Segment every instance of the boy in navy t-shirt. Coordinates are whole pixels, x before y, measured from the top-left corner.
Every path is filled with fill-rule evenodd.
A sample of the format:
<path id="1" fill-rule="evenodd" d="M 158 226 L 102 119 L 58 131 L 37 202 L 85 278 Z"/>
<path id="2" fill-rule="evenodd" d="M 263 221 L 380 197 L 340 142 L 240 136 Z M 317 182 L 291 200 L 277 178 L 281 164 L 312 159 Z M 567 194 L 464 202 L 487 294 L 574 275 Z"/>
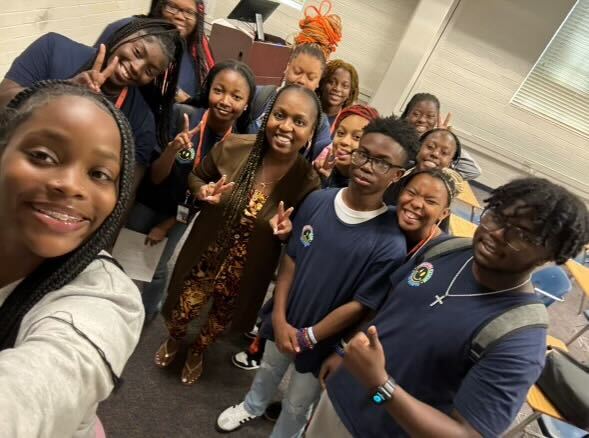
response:
<path id="1" fill-rule="evenodd" d="M 387 187 L 401 177 L 409 159 L 413 158 L 418 143 L 416 135 L 409 125 L 392 117 L 373 121 L 366 127 L 358 149 L 353 153 L 350 183 L 347 188 L 324 190 L 310 194 L 296 214 L 291 237 L 277 278 L 272 315 L 267 315 L 262 324 L 261 336 L 268 339 L 261 365 L 245 401 L 224 411 L 217 420 L 217 427 L 224 432 L 235 430 L 246 422 L 264 413 L 289 365 L 294 362 L 295 368 L 283 405 L 283 409 L 272 433 L 273 437 L 298 436 L 306 423 L 311 406 L 318 399 L 320 388 L 316 375 L 324 358 L 330 353 L 341 334 L 364 317 L 369 310 L 378 308 L 387 292 L 387 273 L 401 264 L 406 254 L 406 241 L 398 226 L 395 213 L 383 204 L 382 196 Z"/>
<path id="2" fill-rule="evenodd" d="M 510 309 L 539 302 L 529 278 L 535 268 L 548 262 L 563 263 L 578 252 L 589 239 L 589 218 L 585 205 L 568 191 L 543 179 L 531 178 L 514 181 L 493 191 L 474 237 L 472 247 L 429 260 L 391 276 L 392 290 L 379 310 L 366 334 L 360 332 L 345 346 L 344 367 L 337 368 L 342 359 L 335 355 L 328 358 L 320 375 L 326 377 L 327 390 L 323 395 L 307 432 L 307 438 L 330 436 L 371 438 L 409 436 L 500 436 L 512 422 L 522 404 L 529 389 L 539 377 L 544 364 L 547 331 L 545 325 L 532 325 L 521 328 L 490 344 L 478 360 L 470 359 L 471 340 L 485 324 Z"/>

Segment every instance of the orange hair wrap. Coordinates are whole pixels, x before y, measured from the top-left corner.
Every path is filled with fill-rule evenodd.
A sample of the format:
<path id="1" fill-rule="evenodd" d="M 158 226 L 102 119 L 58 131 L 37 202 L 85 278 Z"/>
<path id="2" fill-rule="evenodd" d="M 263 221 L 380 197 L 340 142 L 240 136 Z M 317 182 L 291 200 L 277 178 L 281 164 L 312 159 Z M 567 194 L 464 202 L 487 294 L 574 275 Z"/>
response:
<path id="1" fill-rule="evenodd" d="M 299 21 L 300 32 L 295 39 L 295 45 L 306 44 L 318 44 L 324 53 L 326 58 L 337 49 L 337 46 L 342 37 L 342 25 L 340 17 L 334 14 L 329 15 L 332 9 L 332 3 L 328 0 L 323 0 L 319 5 L 319 7 L 309 6 L 305 9 L 305 17 Z M 327 8 L 326 12 L 322 13 L 325 6 Z M 314 15 L 310 14 L 314 11 Z"/>

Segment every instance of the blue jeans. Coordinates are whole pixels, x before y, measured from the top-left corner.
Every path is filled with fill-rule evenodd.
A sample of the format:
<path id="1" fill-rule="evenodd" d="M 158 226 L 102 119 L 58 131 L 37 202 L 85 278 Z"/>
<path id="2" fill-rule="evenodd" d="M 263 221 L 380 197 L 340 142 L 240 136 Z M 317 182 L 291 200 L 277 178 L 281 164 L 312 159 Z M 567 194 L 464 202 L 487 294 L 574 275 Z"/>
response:
<path id="1" fill-rule="evenodd" d="M 166 295 L 166 291 L 170 274 L 168 263 L 179 241 L 187 228 L 187 224 L 180 223 L 176 223 L 168 233 L 166 245 L 164 249 L 151 282 L 144 287 L 142 294 L 142 298 L 145 310 L 147 316 L 153 316 L 160 311 Z M 151 209 L 143 204 L 136 202 L 132 208 L 127 221 L 126 227 L 139 233 L 148 234 L 152 228 L 159 224 L 170 217 L 168 214 L 161 213 Z"/>
<path id="2" fill-rule="evenodd" d="M 296 438 L 301 437 L 305 426 L 309 418 L 313 406 L 319 398 L 321 389 L 318 379 L 311 373 L 301 373 L 293 370 L 287 391 L 282 402 L 282 411 L 272 431 L 271 438 Z M 266 408 L 270 403 L 282 379 L 288 368 L 293 362 L 293 358 L 278 351 L 275 342 L 267 340 L 265 350 L 261 365 L 257 372 L 251 387 L 246 396 L 244 406 L 247 412 L 251 415 L 259 416 L 263 414 Z"/>

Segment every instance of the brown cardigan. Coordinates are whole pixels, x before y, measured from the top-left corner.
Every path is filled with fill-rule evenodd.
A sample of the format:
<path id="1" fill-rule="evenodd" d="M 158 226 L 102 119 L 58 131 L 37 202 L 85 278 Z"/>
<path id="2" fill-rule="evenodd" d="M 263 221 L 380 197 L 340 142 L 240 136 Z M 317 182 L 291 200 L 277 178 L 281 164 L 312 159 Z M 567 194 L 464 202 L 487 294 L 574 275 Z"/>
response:
<path id="1" fill-rule="evenodd" d="M 232 329 L 242 331 L 251 329 L 255 321 L 278 261 L 281 250 L 280 240 L 274 235 L 268 221 L 276 214 L 278 203 L 283 200 L 286 208 L 295 206 L 295 212 L 306 195 L 320 187 L 320 180 L 311 165 L 300 155 L 285 176 L 277 183 L 256 219 L 253 232 L 248 243 L 247 257 L 240 285 L 240 291 L 233 317 Z M 184 245 L 177 260 L 168 290 L 168 294 L 163 310 L 164 318 L 169 318 L 182 290 L 184 280 L 208 248 L 215 240 L 224 223 L 223 212 L 230 195 L 225 192 L 219 205 L 204 204 Z M 202 163 L 189 178 L 189 186 L 192 193 L 196 193 L 202 185 L 219 180 L 222 175 L 227 175 L 227 181 L 235 181 L 248 156 L 255 141 L 255 135 L 232 135 L 223 141 L 217 144 L 205 158 Z"/>

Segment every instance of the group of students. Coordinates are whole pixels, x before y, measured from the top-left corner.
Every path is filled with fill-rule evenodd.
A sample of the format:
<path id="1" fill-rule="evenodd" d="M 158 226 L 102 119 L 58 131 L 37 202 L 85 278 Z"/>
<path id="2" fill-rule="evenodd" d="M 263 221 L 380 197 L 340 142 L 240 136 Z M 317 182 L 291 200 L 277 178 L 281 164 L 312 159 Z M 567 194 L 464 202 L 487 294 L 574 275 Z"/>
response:
<path id="1" fill-rule="evenodd" d="M 254 348 L 234 355 L 234 364 L 257 372 L 243 401 L 224 410 L 215 421 L 218 431 L 231 432 L 265 413 L 290 365 L 294 366 L 272 437 L 483 436 L 498 436 L 510 425 L 542 369 L 546 347 L 545 309 L 539 309 L 529 277 L 535 268 L 549 262 L 563 263 L 589 242 L 589 216 L 585 205 L 567 190 L 539 177 L 516 180 L 492 191 L 472 242 L 451 238 L 446 227 L 452 201 L 460 192 L 463 180 L 476 178 L 482 171 L 462 147 L 436 97 L 423 92 L 412 97 L 401 116 L 381 117 L 375 109 L 358 103 L 359 81 L 355 67 L 341 60 L 327 61 L 328 51 L 320 45 L 307 43 L 294 46 L 281 87 L 257 86 L 251 68 L 236 60 L 213 63 L 203 31 L 204 6 L 201 0 L 159 0 L 148 16 L 133 17 L 110 24 L 92 49 L 55 33 L 41 36 L 16 59 L 0 85 L 0 329 L 0 430 L 7 436 L 95 436 L 97 405 L 119 386 L 122 369 L 138 342 L 144 321 L 162 312 L 168 335 L 154 356 L 156 366 L 167 367 L 175 360 L 189 326 L 210 300 L 213 304 L 185 359 L 180 381 L 193 386 L 203 374 L 207 350 L 229 326 L 241 332 L 259 326 Z M 123 226 L 146 234 L 146 246 L 167 242 L 152 282 L 140 292 L 108 252 Z M 515 308 L 534 309 L 533 324 L 523 325 L 472 356 L 473 339 L 490 322 Z M 193 224 L 173 266 L 168 263 L 189 225 Z M 265 294 L 276 275 L 273 297 L 264 303 Z"/>

